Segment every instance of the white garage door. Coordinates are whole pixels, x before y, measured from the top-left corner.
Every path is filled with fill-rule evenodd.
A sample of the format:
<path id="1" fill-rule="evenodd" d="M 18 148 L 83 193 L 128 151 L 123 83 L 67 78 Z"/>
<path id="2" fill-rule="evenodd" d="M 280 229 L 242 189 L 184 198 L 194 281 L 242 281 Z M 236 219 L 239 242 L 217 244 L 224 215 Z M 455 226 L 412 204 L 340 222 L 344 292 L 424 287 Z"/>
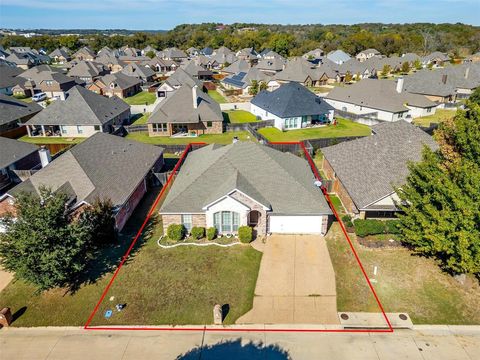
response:
<path id="1" fill-rule="evenodd" d="M 270 232 L 273 233 L 301 234 L 320 234 L 322 231 L 322 224 L 323 216 L 270 216 L 269 220 L 270 222 Z"/>

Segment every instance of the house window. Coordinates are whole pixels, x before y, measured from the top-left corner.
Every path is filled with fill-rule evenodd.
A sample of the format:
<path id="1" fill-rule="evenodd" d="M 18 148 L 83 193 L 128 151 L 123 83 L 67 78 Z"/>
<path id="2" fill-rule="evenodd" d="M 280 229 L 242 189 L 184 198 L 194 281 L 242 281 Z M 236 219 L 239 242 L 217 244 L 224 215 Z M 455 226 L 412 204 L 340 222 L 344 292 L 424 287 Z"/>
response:
<path id="1" fill-rule="evenodd" d="M 83 134 L 83 130 L 82 126 L 77 126 L 77 133 L 79 134 Z"/>
<path id="2" fill-rule="evenodd" d="M 189 232 L 190 232 L 192 228 L 192 215 L 190 214 L 186 215 L 182 215 L 181 218 L 182 225 L 184 226 L 188 233 Z"/>
<path id="3" fill-rule="evenodd" d="M 47 86 L 52 86 L 53 85 L 53 81 L 51 80 L 46 80 L 45 82 Z"/>
<path id="4" fill-rule="evenodd" d="M 94 128 L 95 131 L 99 131 L 100 130 L 100 126 L 99 125 L 95 125 Z"/>
<path id="5" fill-rule="evenodd" d="M 207 121 L 207 128 L 213 127 L 212 126 L 212 121 Z"/>
<path id="6" fill-rule="evenodd" d="M 403 113 L 399 113 L 398 116 L 398 118 L 403 118 Z"/>
<path id="7" fill-rule="evenodd" d="M 285 127 L 286 129 L 290 129 L 297 128 L 298 126 L 298 118 L 286 118 L 285 121 Z"/>
<path id="8" fill-rule="evenodd" d="M 240 219 L 239 213 L 235 212 L 227 211 L 220 212 L 214 213 L 214 226 L 219 233 L 228 233 L 237 232 L 238 230 Z"/>
<path id="9" fill-rule="evenodd" d="M 156 132 L 166 132 L 167 130 L 167 124 L 165 123 L 160 123 L 156 124 L 153 124 L 153 131 Z"/>
<path id="10" fill-rule="evenodd" d="M 432 109 L 433 108 L 427 108 L 427 113 L 430 113 Z"/>
<path id="11" fill-rule="evenodd" d="M 60 127 L 61 129 L 61 133 L 63 134 L 67 134 L 67 131 L 66 126 L 62 126 Z"/>

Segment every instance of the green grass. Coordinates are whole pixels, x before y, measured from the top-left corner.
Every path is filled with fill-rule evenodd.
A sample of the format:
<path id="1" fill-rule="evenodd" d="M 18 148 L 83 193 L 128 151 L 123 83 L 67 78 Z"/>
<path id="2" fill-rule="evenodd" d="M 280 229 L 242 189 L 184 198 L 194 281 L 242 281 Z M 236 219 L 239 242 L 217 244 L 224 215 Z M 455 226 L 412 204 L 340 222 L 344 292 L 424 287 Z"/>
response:
<path id="1" fill-rule="evenodd" d="M 173 138 L 169 137 L 149 137 L 147 132 L 134 132 L 130 134 L 125 138 L 151 144 L 178 145 L 184 145 L 193 142 L 217 143 L 220 144 L 228 144 L 232 143 L 234 136 L 238 136 L 239 140 L 245 141 L 249 140 L 254 141 L 254 139 L 248 132 L 244 131 L 239 131 L 235 132 L 227 132 L 222 134 L 208 135 L 203 135 L 196 137 Z"/>
<path id="2" fill-rule="evenodd" d="M 229 110 L 223 112 L 224 121 L 228 123 L 247 123 L 256 122 L 258 121 L 255 115 L 247 111 L 241 110 Z"/>
<path id="3" fill-rule="evenodd" d="M 456 113 L 457 112 L 453 110 L 437 109 L 434 115 L 427 116 L 414 119 L 413 122 L 414 124 L 427 127 L 432 123 L 440 123 L 446 120 L 450 119 L 454 117 Z"/>
<path id="4" fill-rule="evenodd" d="M 170 249 L 162 249 L 155 243 L 162 232 L 160 224 L 153 219 L 149 224 L 145 233 L 138 243 L 113 284 L 91 325 L 111 325 L 116 324 L 135 325 L 190 324 L 211 324 L 213 320 L 212 310 L 216 303 L 229 305 L 230 310 L 225 320 L 228 324 L 234 323 L 237 318 L 247 312 L 252 306 L 255 285 L 262 254 L 246 244 L 225 249 L 216 247 L 198 248 L 185 247 Z M 112 276 L 112 272 L 108 272 L 94 283 L 85 285 L 73 294 L 61 289 L 52 290 L 38 295 L 33 287 L 21 281 L 13 281 L 0 294 L 0 303 L 11 308 L 13 313 L 23 312 L 12 326 L 83 326 Z M 109 256 L 113 259 L 112 263 L 117 265 L 158 192 L 150 192 L 150 194 L 137 210 L 120 237 L 118 246 L 113 246 L 107 249 Z M 105 309 L 114 309 L 114 314 L 110 320 L 103 319 Z M 120 313 L 113 307 L 118 303 L 126 303 L 127 307 Z M 116 297 L 113 302 L 108 299 L 112 296 Z"/>
<path id="5" fill-rule="evenodd" d="M 208 90 L 208 94 L 212 99 L 221 104 L 223 103 L 227 103 L 228 102 L 220 93 L 215 90 Z"/>
<path id="6" fill-rule="evenodd" d="M 386 312 L 407 312 L 415 324 L 462 324 L 467 325 L 480 324 L 480 312 L 478 312 L 478 300 L 480 296 L 480 286 L 477 280 L 470 287 L 464 287 L 451 276 L 442 272 L 434 260 L 423 257 L 417 256 L 405 248 L 375 249 L 368 249 L 361 247 L 355 239 L 355 234 L 350 234 L 353 243 L 370 279 L 375 278 L 377 282 L 373 285 Z M 334 223 L 326 238 L 327 244 L 334 268 L 336 277 L 338 311 L 351 311 L 380 312 L 345 238 L 341 232 L 339 224 Z M 374 266 L 378 267 L 377 277 L 372 274 Z"/>
<path id="7" fill-rule="evenodd" d="M 130 97 L 123 99 L 127 104 L 132 105 L 145 105 L 145 104 L 149 105 L 154 103 L 156 99 L 156 96 L 154 92 L 152 92 L 142 91 Z"/>
<path id="8" fill-rule="evenodd" d="M 18 98 L 17 100 L 23 101 L 23 102 L 27 103 L 31 103 L 33 102 L 32 97 L 28 97 L 26 98 Z"/>
<path id="9" fill-rule="evenodd" d="M 340 216 L 344 215 L 345 214 L 345 210 L 338 196 L 331 194 L 329 196 L 335 209 L 339 215 Z"/>
<path id="10" fill-rule="evenodd" d="M 142 125 L 147 123 L 149 116 L 150 118 L 150 113 L 147 112 L 147 113 L 142 114 L 138 114 L 134 115 L 133 120 L 135 121 L 131 124 L 136 125 Z"/>
<path id="11" fill-rule="evenodd" d="M 323 127 L 293 130 L 290 130 L 282 132 L 276 128 L 267 128 L 259 129 L 258 132 L 265 136 L 270 141 L 300 141 L 309 139 L 338 137 L 357 136 L 366 136 L 371 134 L 371 130 L 368 126 L 344 119 L 337 118 L 337 125 L 332 125 Z"/>
<path id="12" fill-rule="evenodd" d="M 86 140 L 86 138 L 82 138 L 62 137 L 30 137 L 26 135 L 18 139 L 19 140 L 25 142 L 36 144 L 77 144 L 85 140 Z"/>

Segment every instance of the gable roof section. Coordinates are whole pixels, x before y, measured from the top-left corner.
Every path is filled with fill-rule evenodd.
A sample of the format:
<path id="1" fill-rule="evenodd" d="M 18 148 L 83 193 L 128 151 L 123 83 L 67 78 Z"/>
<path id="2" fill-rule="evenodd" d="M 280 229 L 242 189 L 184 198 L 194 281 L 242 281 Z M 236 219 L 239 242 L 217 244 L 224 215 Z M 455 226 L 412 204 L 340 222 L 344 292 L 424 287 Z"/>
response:
<path id="1" fill-rule="evenodd" d="M 227 146 L 210 145 L 190 153 L 180 171 L 160 210 L 161 213 L 183 213 L 202 212 L 205 206 L 236 189 L 264 205 L 271 208 L 274 214 L 330 214 L 331 211 L 321 192 L 314 184 L 314 177 L 306 161 L 292 154 L 278 151 L 267 146 L 251 142 L 238 142 Z"/>
<path id="2" fill-rule="evenodd" d="M 97 198 L 111 200 L 115 206 L 123 205 L 135 189 L 162 155 L 163 149 L 159 147 L 128 140 L 113 135 L 97 133 L 85 141 L 75 146 L 29 178 L 26 182 L 19 184 L 8 193 L 14 196 L 18 191 L 31 191 L 38 193 L 41 186 L 51 187 L 55 191 L 63 187 L 69 189 L 69 196 L 73 192 L 76 197 L 76 204 L 83 202 L 91 203 Z"/>
<path id="3" fill-rule="evenodd" d="M 5 168 L 23 158 L 39 150 L 36 145 L 16 140 L 3 137 L 0 137 L 0 169 Z"/>
<path id="4" fill-rule="evenodd" d="M 417 127 L 403 120 L 394 122 L 386 122 L 372 127 L 374 134 L 370 136 L 342 143 L 321 149 L 325 159 L 329 162 L 337 176 L 345 187 L 358 209 L 362 209 L 394 192 L 394 187 L 404 185 L 408 174 L 408 161 L 417 162 L 421 160 L 424 145 L 428 146 L 433 149 L 439 148 L 432 137 Z"/>
<path id="5" fill-rule="evenodd" d="M 42 110 L 41 106 L 35 103 L 27 103 L 10 96 L 5 95 L 0 93 L 0 125 L 6 124 L 24 117 L 38 113 Z"/>
<path id="6" fill-rule="evenodd" d="M 102 125 L 108 122 L 117 116 L 129 110 L 130 106 L 122 100 L 115 96 L 110 98 L 99 95 L 80 86 L 73 86 L 67 93 L 67 98 L 63 101 L 56 101 L 25 123 L 31 125 Z"/>
<path id="7" fill-rule="evenodd" d="M 294 117 L 310 115 L 317 115 L 324 114 L 333 109 L 330 105 L 300 84 L 295 82 L 291 82 L 282 85 L 277 89 L 271 92 L 267 91 L 262 91 L 251 100 L 251 103 L 281 118 Z"/>

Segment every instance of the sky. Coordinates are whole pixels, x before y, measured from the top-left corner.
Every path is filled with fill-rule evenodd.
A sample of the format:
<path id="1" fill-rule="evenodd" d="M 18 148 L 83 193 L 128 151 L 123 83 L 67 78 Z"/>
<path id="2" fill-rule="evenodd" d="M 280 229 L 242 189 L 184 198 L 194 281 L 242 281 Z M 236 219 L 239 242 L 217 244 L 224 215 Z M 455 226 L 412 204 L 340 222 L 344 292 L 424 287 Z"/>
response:
<path id="1" fill-rule="evenodd" d="M 0 28 L 4 28 L 93 29 L 169 30 L 179 24 L 189 23 L 215 22 L 228 24 L 236 22 L 282 24 L 350 24 L 370 22 L 395 23 L 429 22 L 438 23 L 453 23 L 460 22 L 473 25 L 480 25 L 480 0 L 50 0 L 0 0 Z"/>

